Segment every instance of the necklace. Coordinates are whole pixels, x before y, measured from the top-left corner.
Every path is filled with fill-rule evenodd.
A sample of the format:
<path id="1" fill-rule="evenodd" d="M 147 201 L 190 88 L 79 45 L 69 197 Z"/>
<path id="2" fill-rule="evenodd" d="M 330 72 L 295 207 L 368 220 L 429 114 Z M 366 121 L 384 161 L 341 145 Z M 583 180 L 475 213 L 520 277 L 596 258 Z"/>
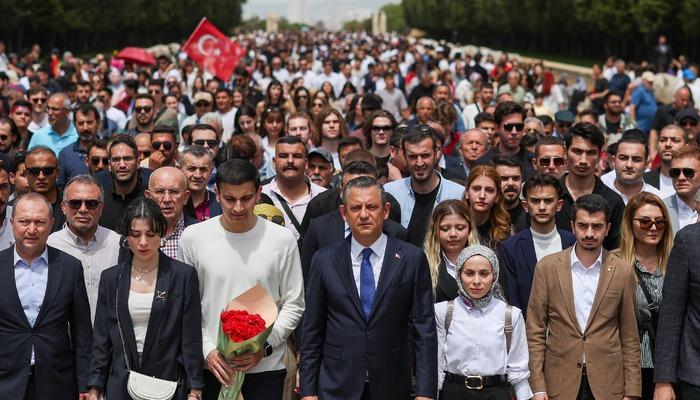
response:
<path id="1" fill-rule="evenodd" d="M 148 274 L 152 272 L 157 269 L 157 266 L 147 270 L 139 270 L 135 267 L 132 264 L 132 270 L 134 274 L 134 276 L 137 281 L 141 281 Z"/>

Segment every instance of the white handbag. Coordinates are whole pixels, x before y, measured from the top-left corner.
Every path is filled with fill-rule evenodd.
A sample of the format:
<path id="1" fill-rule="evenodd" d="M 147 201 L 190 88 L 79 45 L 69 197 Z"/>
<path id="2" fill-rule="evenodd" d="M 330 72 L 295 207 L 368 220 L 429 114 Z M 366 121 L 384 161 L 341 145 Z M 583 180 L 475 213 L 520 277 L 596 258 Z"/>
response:
<path id="1" fill-rule="evenodd" d="M 178 381 L 171 381 L 157 378 L 142 374 L 132 370 L 129 362 L 121 325 L 119 318 L 118 306 L 119 290 L 117 287 L 115 305 L 118 329 L 123 348 L 125 361 L 129 374 L 127 384 L 128 393 L 133 400 L 171 400 L 174 396 L 178 385 Z"/>

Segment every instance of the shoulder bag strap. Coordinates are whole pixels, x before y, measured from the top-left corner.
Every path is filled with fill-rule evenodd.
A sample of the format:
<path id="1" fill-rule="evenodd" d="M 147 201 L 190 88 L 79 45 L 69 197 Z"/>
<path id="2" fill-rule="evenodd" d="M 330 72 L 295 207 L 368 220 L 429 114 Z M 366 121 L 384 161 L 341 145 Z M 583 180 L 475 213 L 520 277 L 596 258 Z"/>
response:
<path id="1" fill-rule="evenodd" d="M 117 322 L 118 330 L 123 349 L 124 356 L 126 365 L 128 370 L 131 371 L 131 369 L 127 354 L 127 350 L 124 339 L 122 327 L 120 322 L 119 313 L 119 300 L 118 302 L 119 296 L 119 285 L 123 275 L 120 272 L 119 278 L 117 282 L 115 305 Z"/>
<path id="2" fill-rule="evenodd" d="M 449 300 L 447 305 L 447 309 L 445 317 L 444 326 L 445 324 L 445 336 L 447 337 L 453 316 L 454 310 L 454 300 Z"/>
<path id="3" fill-rule="evenodd" d="M 294 214 L 293 213 L 288 204 L 286 200 L 276 192 L 272 192 L 277 198 L 281 204 L 282 207 L 285 213 L 288 217 L 294 226 L 301 235 L 301 231 L 302 233 L 301 225 Z"/>
<path id="4" fill-rule="evenodd" d="M 509 353 L 511 345 L 512 339 L 513 326 L 512 319 L 512 305 L 506 304 L 505 320 L 504 329 L 505 338 L 506 338 L 507 353 Z"/>

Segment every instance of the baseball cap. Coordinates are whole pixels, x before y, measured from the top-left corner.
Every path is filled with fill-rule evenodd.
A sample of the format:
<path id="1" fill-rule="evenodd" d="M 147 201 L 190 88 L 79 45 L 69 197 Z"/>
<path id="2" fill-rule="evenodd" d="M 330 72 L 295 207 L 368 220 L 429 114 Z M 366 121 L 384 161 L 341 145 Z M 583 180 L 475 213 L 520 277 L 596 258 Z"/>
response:
<path id="1" fill-rule="evenodd" d="M 321 157 L 329 163 L 333 165 L 334 163 L 333 157 L 331 153 L 324 149 L 319 148 L 311 150 L 306 157 L 309 158 L 314 155 L 317 155 Z"/>
<path id="2" fill-rule="evenodd" d="M 654 73 L 650 71 L 644 71 L 641 76 L 642 80 L 648 81 L 649 82 L 653 82 L 655 77 Z"/>
<path id="3" fill-rule="evenodd" d="M 213 98 L 211 94 L 209 92 L 203 91 L 199 91 L 201 92 L 196 93 L 194 97 L 194 102 L 195 104 L 200 101 L 205 101 L 209 103 L 213 103 Z"/>
<path id="4" fill-rule="evenodd" d="M 676 114 L 675 121 L 679 123 L 685 119 L 692 119 L 696 122 L 700 122 L 700 117 L 695 109 L 691 107 L 686 108 L 681 110 Z"/>
<path id="5" fill-rule="evenodd" d="M 562 110 L 557 112 L 554 114 L 555 120 L 557 122 L 573 123 L 575 119 L 574 115 L 571 111 L 567 110 Z"/>

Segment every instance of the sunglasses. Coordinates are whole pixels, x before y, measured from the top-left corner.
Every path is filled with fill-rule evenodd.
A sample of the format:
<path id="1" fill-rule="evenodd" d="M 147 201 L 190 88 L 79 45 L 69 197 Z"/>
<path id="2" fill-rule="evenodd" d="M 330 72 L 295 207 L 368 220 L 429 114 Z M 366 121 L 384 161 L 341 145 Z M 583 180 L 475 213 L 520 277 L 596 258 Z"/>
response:
<path id="1" fill-rule="evenodd" d="M 669 175 L 672 179 L 676 179 L 680 177 L 681 173 L 688 179 L 692 179 L 695 175 L 695 171 L 691 168 L 671 168 L 669 171 Z"/>
<path id="2" fill-rule="evenodd" d="M 639 218 L 635 219 L 638 223 L 640 228 L 644 230 L 650 230 L 653 224 L 659 230 L 664 230 L 668 221 L 662 218 L 654 220 L 647 218 Z"/>
<path id="3" fill-rule="evenodd" d="M 686 119 L 682 121 L 681 121 L 680 125 L 683 126 L 697 126 L 698 124 L 698 122 L 694 120 L 690 119 Z"/>
<path id="4" fill-rule="evenodd" d="M 206 143 L 206 146 L 212 148 L 218 145 L 219 141 L 214 139 L 210 140 L 200 139 L 196 139 L 198 140 L 193 140 L 193 144 L 195 145 L 204 147 Z"/>
<path id="5" fill-rule="evenodd" d="M 74 210 L 78 210 L 84 205 L 89 210 L 93 210 L 97 208 L 101 203 L 99 200 L 93 199 L 81 200 L 75 199 L 64 201 L 70 208 Z"/>
<path id="6" fill-rule="evenodd" d="M 43 103 L 47 101 L 47 98 L 34 98 L 30 100 L 32 101 L 31 102 L 36 104 Z"/>
<path id="7" fill-rule="evenodd" d="M 150 157 L 151 153 L 151 151 L 141 151 L 139 152 L 141 156 L 141 157 L 146 158 Z"/>
<path id="8" fill-rule="evenodd" d="M 552 162 L 553 162 L 555 166 L 560 166 L 564 165 L 565 161 L 566 160 L 562 157 L 543 157 L 538 160 L 538 164 L 542 167 L 546 167 L 550 166 Z"/>
<path id="9" fill-rule="evenodd" d="M 152 108 L 153 107 L 147 106 L 143 106 L 145 107 L 135 107 L 134 110 L 135 113 L 146 113 L 151 112 Z"/>
<path id="10" fill-rule="evenodd" d="M 380 131 L 386 132 L 391 131 L 392 127 L 390 126 L 383 126 L 373 125 L 372 127 L 371 125 L 371 130 L 373 131 L 382 132 Z"/>
<path id="11" fill-rule="evenodd" d="M 29 176 L 33 176 L 36 177 L 40 175 L 41 172 L 45 176 L 49 176 L 54 174 L 57 168 L 55 167 L 31 167 L 26 169 L 26 171 Z"/>
<path id="12" fill-rule="evenodd" d="M 108 157 L 102 157 L 94 156 L 90 158 L 90 161 L 93 166 L 96 166 L 100 164 L 100 162 L 105 165 L 108 163 L 109 159 Z"/>
<path id="13" fill-rule="evenodd" d="M 512 132 L 514 128 L 517 132 L 521 132 L 524 128 L 524 123 L 507 123 L 503 125 L 505 131 L 510 132 Z"/>
<path id="14" fill-rule="evenodd" d="M 167 151 L 170 151 L 173 147 L 173 143 L 171 142 L 165 142 L 155 141 L 157 142 L 152 142 L 152 147 L 154 150 L 158 150 L 162 148 Z"/>

